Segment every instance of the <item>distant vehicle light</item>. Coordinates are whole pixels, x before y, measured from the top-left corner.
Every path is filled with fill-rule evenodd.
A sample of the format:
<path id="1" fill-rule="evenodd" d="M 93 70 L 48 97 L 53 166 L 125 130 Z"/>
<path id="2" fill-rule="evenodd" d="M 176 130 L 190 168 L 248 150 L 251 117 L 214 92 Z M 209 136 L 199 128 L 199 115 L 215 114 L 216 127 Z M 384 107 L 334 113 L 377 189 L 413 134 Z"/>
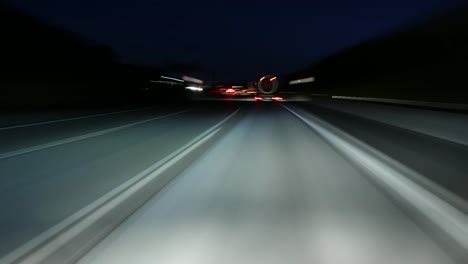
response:
<path id="1" fill-rule="evenodd" d="M 235 93 L 236 91 L 234 89 L 230 88 L 231 89 L 227 89 L 226 92 L 227 93 Z"/>
<path id="2" fill-rule="evenodd" d="M 283 98 L 279 96 L 276 96 L 271 99 L 275 100 L 279 101 L 284 99 Z"/>

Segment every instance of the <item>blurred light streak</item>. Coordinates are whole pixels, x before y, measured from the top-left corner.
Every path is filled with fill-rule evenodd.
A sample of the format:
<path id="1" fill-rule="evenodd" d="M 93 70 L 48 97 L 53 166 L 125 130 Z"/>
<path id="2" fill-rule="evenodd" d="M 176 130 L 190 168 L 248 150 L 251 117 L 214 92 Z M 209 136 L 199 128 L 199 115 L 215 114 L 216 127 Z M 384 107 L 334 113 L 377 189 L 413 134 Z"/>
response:
<path id="1" fill-rule="evenodd" d="M 308 83 L 313 82 L 315 81 L 315 77 L 309 77 L 307 78 L 301 79 L 290 81 L 289 84 L 291 85 L 303 83 Z"/>
<path id="2" fill-rule="evenodd" d="M 199 79 L 187 76 L 182 76 L 182 79 L 185 81 L 196 83 L 201 84 L 203 84 L 203 81 Z"/>
<path id="3" fill-rule="evenodd" d="M 169 81 L 164 81 L 162 80 L 158 81 L 150 80 L 151 83 L 160 83 L 174 85 L 183 85 L 182 83 Z"/>
<path id="4" fill-rule="evenodd" d="M 180 82 L 185 82 L 183 80 L 171 77 L 164 76 L 160 76 L 161 78 L 166 79 L 172 80 Z"/>

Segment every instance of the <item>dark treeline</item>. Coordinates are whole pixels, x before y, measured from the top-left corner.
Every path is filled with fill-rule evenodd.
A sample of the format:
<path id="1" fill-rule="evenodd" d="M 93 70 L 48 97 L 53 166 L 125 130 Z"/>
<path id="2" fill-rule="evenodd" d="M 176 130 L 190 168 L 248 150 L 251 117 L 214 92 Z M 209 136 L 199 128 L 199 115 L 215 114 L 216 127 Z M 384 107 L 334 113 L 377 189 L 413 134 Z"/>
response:
<path id="1" fill-rule="evenodd" d="M 431 20 L 400 31 L 381 38 L 374 39 L 335 55 L 307 68 L 293 74 L 289 78 L 294 79 L 313 75 L 317 77 L 317 82 L 307 87 L 312 93 L 318 93 L 334 95 L 343 95 L 398 98 L 405 99 L 456 102 L 468 102 L 468 76 L 467 72 L 468 60 L 468 8 L 462 8 L 436 17 Z"/>
<path id="2" fill-rule="evenodd" d="M 161 73 L 158 69 L 148 67 L 122 64 L 116 60 L 110 48 L 103 46 L 97 46 L 86 44 L 74 34 L 48 25 L 33 17 L 29 16 L 10 7 L 0 5 L 0 102 L 2 106 L 29 105 L 65 105 L 84 104 L 119 103 L 131 100 L 149 99 L 141 93 L 150 79 L 158 78 Z M 165 99 L 169 96 L 166 90 Z"/>

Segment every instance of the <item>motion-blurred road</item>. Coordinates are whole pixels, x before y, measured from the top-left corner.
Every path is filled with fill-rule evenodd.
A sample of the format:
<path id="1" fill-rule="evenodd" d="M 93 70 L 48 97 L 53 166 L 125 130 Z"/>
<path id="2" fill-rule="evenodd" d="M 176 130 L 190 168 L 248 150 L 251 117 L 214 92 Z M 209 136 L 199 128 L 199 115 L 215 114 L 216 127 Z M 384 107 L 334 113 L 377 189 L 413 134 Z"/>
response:
<path id="1" fill-rule="evenodd" d="M 447 205 L 465 218 L 446 218 L 466 224 L 464 191 L 456 182 L 468 167 L 460 161 L 468 157 L 468 147 L 434 139 L 433 151 L 417 152 L 431 142 L 426 136 L 367 120 L 347 118 L 311 106 L 260 102 L 217 102 L 203 107 L 160 109 L 145 109 L 113 115 L 1 130 L 0 187 L 0 256 L 7 256 L 64 219 L 189 142 L 226 118 L 237 118 L 226 132 L 160 191 L 80 259 L 79 263 L 371 263 L 394 263 L 429 264 L 456 263 L 461 259 L 453 254 L 449 227 L 440 227 L 445 236 L 433 230 L 444 216 L 425 215 L 433 225 L 419 220 L 426 211 L 424 202 L 431 202 L 438 212 L 444 212 Z M 438 163 L 426 180 L 451 194 L 446 197 L 413 178 L 409 180 L 426 191 L 408 187 L 397 196 L 392 195 L 393 174 L 382 176 L 381 181 L 388 181 L 387 190 L 371 177 L 375 163 L 360 163 L 346 155 L 346 150 L 308 123 L 309 115 L 315 115 L 345 131 L 351 125 L 349 134 L 393 158 L 420 176 L 427 176 L 420 164 L 421 156 L 430 161 L 443 148 L 445 155 L 454 155 L 453 164 Z M 418 201 L 405 201 L 409 194 L 418 196 Z M 370 129 L 376 132 L 365 134 L 358 131 Z M 394 145 L 413 142 L 414 146 Z M 370 159 L 356 154 L 364 162 Z M 402 155 L 395 155 L 399 147 Z M 451 174 L 444 178 L 444 172 Z"/>

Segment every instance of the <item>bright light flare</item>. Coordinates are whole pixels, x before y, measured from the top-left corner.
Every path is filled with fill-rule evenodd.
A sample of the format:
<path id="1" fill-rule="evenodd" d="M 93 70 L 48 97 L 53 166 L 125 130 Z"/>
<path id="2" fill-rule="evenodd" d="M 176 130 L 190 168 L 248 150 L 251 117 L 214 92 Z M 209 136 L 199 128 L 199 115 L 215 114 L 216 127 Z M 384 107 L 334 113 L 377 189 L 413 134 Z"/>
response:
<path id="1" fill-rule="evenodd" d="M 230 88 L 231 89 L 227 89 L 226 92 L 227 93 L 235 93 L 236 91 L 235 90 Z"/>
<path id="2" fill-rule="evenodd" d="M 269 80 L 272 81 L 273 81 L 277 79 L 277 77 L 274 77 Z"/>
<path id="3" fill-rule="evenodd" d="M 261 78 L 260 81 L 260 82 L 264 80 L 266 77 L 267 76 L 265 76 Z"/>
<path id="4" fill-rule="evenodd" d="M 279 96 L 275 96 L 271 99 L 278 101 L 283 100 L 283 98 Z"/>
<path id="5" fill-rule="evenodd" d="M 200 92 L 203 91 L 203 88 L 191 86 L 185 88 L 192 91 Z"/>

